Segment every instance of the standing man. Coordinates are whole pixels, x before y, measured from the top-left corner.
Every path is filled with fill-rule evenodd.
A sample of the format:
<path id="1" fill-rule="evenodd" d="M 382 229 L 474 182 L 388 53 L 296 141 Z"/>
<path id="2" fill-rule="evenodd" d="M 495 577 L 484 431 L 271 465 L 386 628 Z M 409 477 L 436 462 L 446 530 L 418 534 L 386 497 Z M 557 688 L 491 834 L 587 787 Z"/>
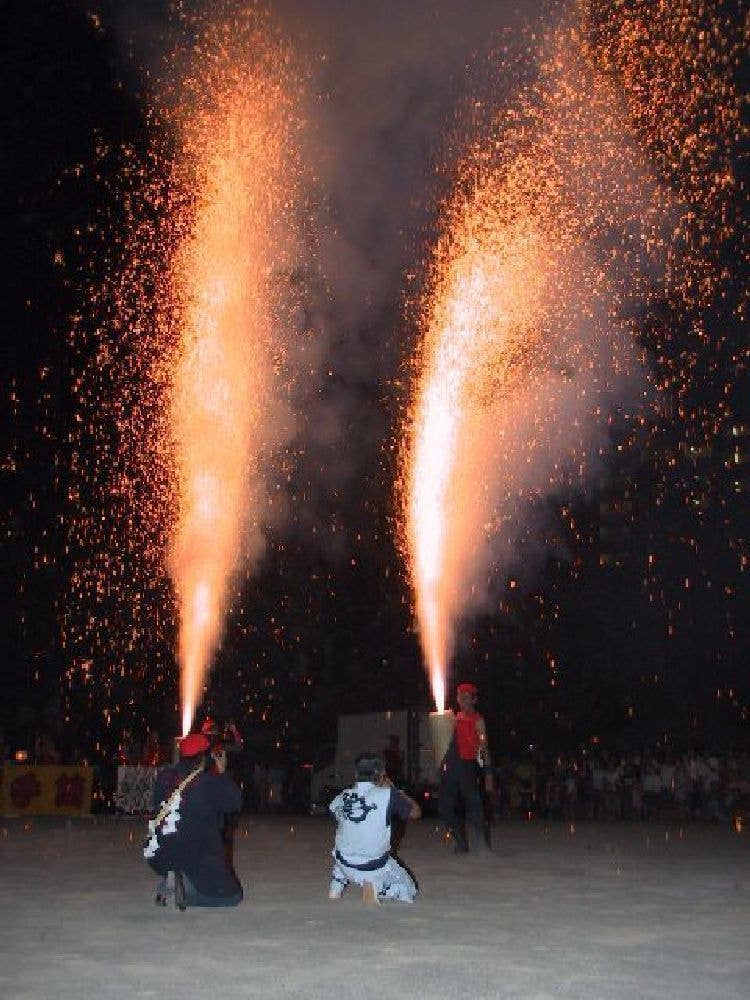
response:
<path id="1" fill-rule="evenodd" d="M 483 773 L 487 792 L 492 792 L 492 779 L 485 721 L 482 715 L 476 711 L 477 687 L 472 683 L 464 682 L 457 686 L 458 710 L 453 735 L 442 763 L 439 797 L 439 814 L 454 839 L 456 853 L 466 853 L 469 849 L 467 830 L 471 831 L 477 851 L 483 852 L 491 849 L 490 826 L 485 817 L 484 807 L 479 781 Z M 464 818 L 460 816 L 458 809 L 460 799 L 464 806 Z"/>

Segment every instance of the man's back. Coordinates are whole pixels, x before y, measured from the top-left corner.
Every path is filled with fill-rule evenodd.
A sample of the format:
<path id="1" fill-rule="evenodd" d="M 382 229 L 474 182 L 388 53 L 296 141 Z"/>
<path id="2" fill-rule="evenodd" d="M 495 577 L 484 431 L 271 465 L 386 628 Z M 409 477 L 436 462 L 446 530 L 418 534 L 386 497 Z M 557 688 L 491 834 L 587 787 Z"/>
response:
<path id="1" fill-rule="evenodd" d="M 343 858 L 354 864 L 365 863 L 389 854 L 391 843 L 391 825 L 392 815 L 408 815 L 409 804 L 400 793 L 389 785 L 380 785 L 367 781 L 358 781 L 350 788 L 345 790 L 334 799 L 329 808 L 338 821 L 335 848 Z"/>
<path id="2" fill-rule="evenodd" d="M 177 817 L 174 823 L 174 832 L 166 833 L 162 827 L 157 833 L 160 852 L 172 868 L 186 872 L 199 891 L 209 895 L 227 890 L 236 881 L 226 865 L 220 830 L 224 814 L 240 810 L 242 800 L 241 790 L 228 775 L 202 770 L 182 791 Z M 156 807 L 169 797 L 177 786 L 195 767 L 195 762 L 180 761 L 175 767 L 165 769 L 159 773 L 155 791 Z"/>

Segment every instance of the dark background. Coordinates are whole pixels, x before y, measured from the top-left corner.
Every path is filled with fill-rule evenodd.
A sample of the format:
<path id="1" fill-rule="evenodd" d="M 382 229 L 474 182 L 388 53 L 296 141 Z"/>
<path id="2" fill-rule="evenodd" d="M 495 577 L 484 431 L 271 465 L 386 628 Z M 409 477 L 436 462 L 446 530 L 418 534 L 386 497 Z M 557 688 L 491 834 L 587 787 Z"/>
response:
<path id="1" fill-rule="evenodd" d="M 727 272 L 708 305 L 682 312 L 656 300 L 641 321 L 641 338 L 659 382 L 668 386 L 648 413 L 647 430 L 623 418 L 614 425 L 611 458 L 584 496 L 540 500 L 550 554 L 536 573 L 501 580 L 494 611 L 464 624 L 452 676 L 478 680 L 495 752 L 513 752 L 531 744 L 562 751 L 597 738 L 610 746 L 747 747 L 750 730 L 750 675 L 748 671 L 750 427 L 745 299 L 748 278 L 745 193 L 741 187 L 729 208 L 735 215 L 733 234 L 717 251 Z M 117 4 L 6 2 L 1 57 L 2 210 L 4 253 L 1 479 L 4 504 L 0 536 L 0 604 L 3 677 L 0 723 L 8 747 L 29 743 L 38 732 L 50 733 L 66 752 L 113 753 L 126 730 L 177 732 L 177 679 L 169 592 L 163 580 L 141 594 L 138 642 L 125 640 L 133 594 L 111 593 L 87 613 L 101 617 L 103 628 L 71 638 L 71 574 L 86 556 L 71 529 L 79 503 L 108 505 L 95 474 L 83 499 L 71 459 L 82 438 L 76 431 L 76 378 L 86 360 L 86 339 L 71 339 L 71 316 L 87 312 L 81 291 L 92 283 L 123 213 L 115 185 L 128 155 L 145 156 L 152 138 L 135 76 L 126 66 L 114 28 Z M 368 433 L 345 433 L 315 453 L 320 468 L 333 461 L 348 470 L 326 491 L 291 450 L 289 491 L 295 498 L 308 486 L 328 524 L 337 523 L 343 543 L 329 548 L 310 544 L 294 518 L 273 539 L 228 620 L 227 634 L 212 674 L 207 703 L 218 716 L 234 716 L 258 757 L 311 758 L 318 743 L 333 737 L 336 713 L 430 704 L 393 524 L 394 441 L 403 402 L 397 385 L 415 333 L 403 324 L 398 292 L 369 315 L 354 335 L 377 354 L 377 379 L 349 369 L 332 341 L 319 406 L 344 394 L 351 402 L 349 417 Z M 730 155 L 738 172 L 746 165 L 746 147 L 738 143 Z M 707 336 L 695 338 L 696 319 Z"/>

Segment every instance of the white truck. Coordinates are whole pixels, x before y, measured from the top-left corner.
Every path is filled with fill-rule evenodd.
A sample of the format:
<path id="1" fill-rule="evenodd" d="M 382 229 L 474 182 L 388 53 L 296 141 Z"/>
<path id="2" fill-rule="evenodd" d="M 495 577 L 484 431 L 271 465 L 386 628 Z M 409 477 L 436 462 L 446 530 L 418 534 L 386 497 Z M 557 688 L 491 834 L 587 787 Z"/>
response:
<path id="1" fill-rule="evenodd" d="M 419 801 L 424 811 L 429 812 L 432 802 L 436 800 L 438 772 L 431 743 L 428 712 L 413 710 L 390 710 L 382 712 L 339 716 L 335 749 L 331 748 L 333 759 L 314 770 L 311 779 L 310 810 L 312 814 L 324 813 L 333 797 L 342 789 L 351 785 L 354 780 L 354 761 L 363 752 L 377 752 L 384 756 L 390 777 Z"/>

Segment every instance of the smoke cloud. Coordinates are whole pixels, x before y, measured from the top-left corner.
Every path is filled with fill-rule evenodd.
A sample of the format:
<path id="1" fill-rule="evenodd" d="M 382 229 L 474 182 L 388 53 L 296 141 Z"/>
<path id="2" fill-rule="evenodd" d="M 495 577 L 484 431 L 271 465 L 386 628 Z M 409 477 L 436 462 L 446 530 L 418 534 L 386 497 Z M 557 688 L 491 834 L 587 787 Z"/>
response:
<path id="1" fill-rule="evenodd" d="M 545 5 L 483 0 L 468 5 L 462 0 L 382 0 L 377 4 L 354 0 L 277 0 L 269 4 L 271 20 L 291 46 L 307 80 L 302 98 L 306 120 L 300 138 L 309 181 L 308 201 L 299 207 L 309 229 L 308 257 L 299 259 L 298 276 L 306 292 L 285 360 L 299 421 L 294 471 L 285 476 L 275 467 L 282 490 L 276 508 L 304 541 L 334 559 L 350 555 L 352 533 L 373 514 L 364 512 L 365 478 L 387 480 L 394 470 L 381 464 L 394 432 L 394 414 L 404 401 L 403 366 L 414 346 L 414 331 L 403 322 L 404 298 L 420 294 L 418 275 L 437 235 L 438 202 L 450 190 L 451 168 L 475 138 L 479 120 L 499 117 L 516 102 L 518 88 L 535 75 L 544 53 L 536 48 Z M 542 491 L 556 478 L 557 455 L 571 453 L 571 439 L 586 442 L 586 474 L 590 476 L 603 441 L 601 427 L 580 428 L 583 411 L 567 399 L 578 398 L 585 378 L 598 378 L 611 361 L 584 329 L 577 330 L 579 349 L 597 355 L 592 368 L 582 356 L 573 365 L 558 345 L 549 350 L 550 385 L 558 402 L 543 473 L 528 481 L 519 469 L 517 496 Z M 173 42 L 171 21 L 161 4 L 116 5 L 120 33 L 137 62 L 154 69 Z M 610 407 L 637 405 L 643 390 L 642 376 L 612 379 L 606 391 Z M 490 530 L 494 554 L 522 531 L 524 511 L 518 503 L 505 509 L 517 524 L 512 532 Z M 384 521 L 393 511 L 392 482 L 382 481 L 375 502 Z M 591 196 L 591 181 L 583 174 L 571 180 L 570 194 L 582 203 Z M 478 557 L 471 573 L 475 594 L 482 592 L 487 560 Z M 531 392 L 516 416 L 532 419 L 536 389 Z M 199 14 L 215 9 L 213 3 L 183 4 Z M 604 256 L 607 236 L 599 231 L 595 252 Z M 594 145 L 603 139 L 589 128 L 585 141 Z M 603 158 L 603 173 L 622 162 Z M 518 552 L 504 551 L 502 561 L 512 563 Z M 625 207 L 633 187 L 628 185 L 619 208 Z M 585 158 L 590 165 L 598 160 L 588 149 Z M 616 192 L 619 179 L 614 175 L 608 186 Z M 641 278 L 646 281 L 648 266 L 641 261 Z"/>

